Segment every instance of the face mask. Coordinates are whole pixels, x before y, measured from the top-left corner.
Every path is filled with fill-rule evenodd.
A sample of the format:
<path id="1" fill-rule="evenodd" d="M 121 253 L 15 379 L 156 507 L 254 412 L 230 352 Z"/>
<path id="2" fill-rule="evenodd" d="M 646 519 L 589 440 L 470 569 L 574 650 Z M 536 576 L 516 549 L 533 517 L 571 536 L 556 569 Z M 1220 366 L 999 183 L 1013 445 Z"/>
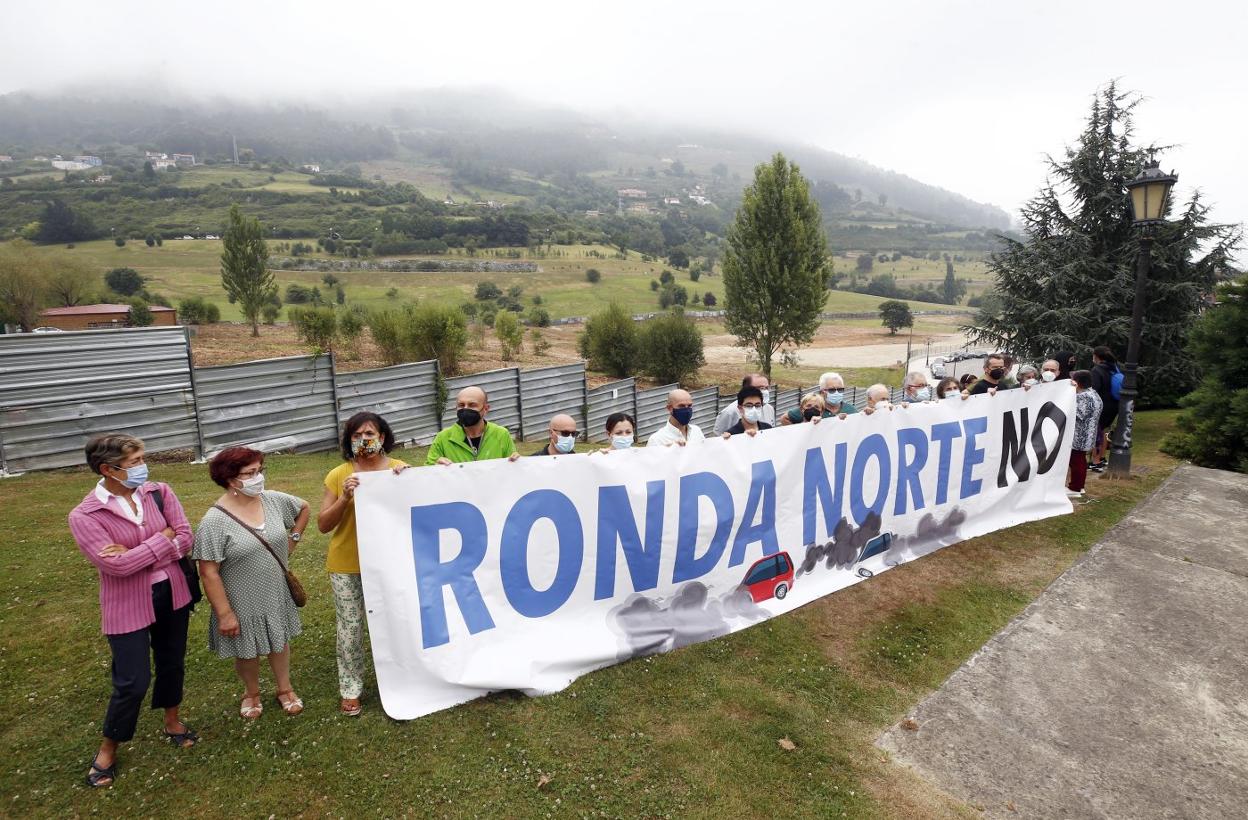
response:
<path id="1" fill-rule="evenodd" d="M 611 446 L 615 449 L 629 449 L 633 444 L 635 438 L 631 435 L 621 435 L 619 436 L 613 436 L 611 440 Z"/>
<path id="2" fill-rule="evenodd" d="M 821 415 L 820 409 L 813 407 L 803 410 L 803 417 L 805 421 L 809 421 L 817 416 Z"/>
<path id="3" fill-rule="evenodd" d="M 1041 377 L 1044 382 L 1051 382 L 1055 380 L 1056 376 L 1055 372 L 1049 371 L 1042 371 Z"/>
<path id="4" fill-rule="evenodd" d="M 147 481 L 149 474 L 149 470 L 147 464 L 141 464 L 127 468 L 122 468 L 118 467 L 115 469 L 124 469 L 127 474 L 127 478 L 119 482 L 123 485 L 128 488 L 134 489 L 139 487 Z"/>
<path id="5" fill-rule="evenodd" d="M 750 423 L 757 424 L 762 418 L 762 407 L 747 407 L 744 411 L 744 419 Z"/>
<path id="6" fill-rule="evenodd" d="M 771 396 L 769 389 L 762 389 L 762 401 L 764 405 L 770 404 Z"/>
<path id="7" fill-rule="evenodd" d="M 950 388 L 952 389 L 947 390 L 944 397 L 946 400 L 951 399 L 955 399 L 960 398 L 960 391 Z"/>
<path id="8" fill-rule="evenodd" d="M 351 448 L 353 455 L 357 457 L 371 457 L 381 452 L 382 448 L 381 442 L 375 439 L 370 439 L 366 438 L 352 441 Z"/>
<path id="9" fill-rule="evenodd" d="M 690 407 L 683 407 L 681 408 L 676 408 L 671 411 L 671 415 L 680 426 L 687 426 L 690 422 L 693 416 L 693 409 Z"/>
<path id="10" fill-rule="evenodd" d="M 929 387 L 924 387 L 917 390 L 915 394 L 916 401 L 928 401 L 931 397 L 931 393 Z"/>
<path id="11" fill-rule="evenodd" d="M 1027 379 L 1022 383 L 1028 386 L 1033 386 L 1039 383 L 1038 380 L 1033 377 Z"/>
<path id="12" fill-rule="evenodd" d="M 989 377 L 994 380 L 999 380 L 1005 376 L 1005 368 L 992 368 L 988 373 Z"/>
<path id="13" fill-rule="evenodd" d="M 559 435 L 556 439 L 555 444 L 555 448 L 557 452 L 566 454 L 573 452 L 575 445 L 575 437 Z"/>
<path id="14" fill-rule="evenodd" d="M 459 408 L 456 415 L 458 424 L 465 428 L 477 425 L 482 419 L 481 413 L 475 409 L 467 408 Z"/>
<path id="15" fill-rule="evenodd" d="M 838 405 L 842 403 L 845 395 L 839 390 L 825 393 L 825 400 L 828 405 Z"/>
<path id="16" fill-rule="evenodd" d="M 265 484 L 264 473 L 260 473 L 253 477 L 240 480 L 240 484 L 239 491 L 248 496 L 253 497 L 260 496 L 264 490 Z"/>

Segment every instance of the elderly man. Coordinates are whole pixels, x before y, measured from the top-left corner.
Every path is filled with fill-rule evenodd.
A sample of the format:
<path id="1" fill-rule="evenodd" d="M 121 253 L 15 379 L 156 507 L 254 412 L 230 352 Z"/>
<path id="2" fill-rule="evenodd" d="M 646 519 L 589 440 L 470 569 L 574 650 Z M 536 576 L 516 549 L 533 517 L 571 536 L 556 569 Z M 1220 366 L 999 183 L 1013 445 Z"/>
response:
<path id="1" fill-rule="evenodd" d="M 698 425 L 692 423 L 693 405 L 691 394 L 682 389 L 675 389 L 669 393 L 666 407 L 669 413 L 666 425 L 651 436 L 647 442 L 647 447 L 658 446 L 684 445 L 704 441 L 705 437 Z"/>
<path id="2" fill-rule="evenodd" d="M 503 458 L 514 461 L 518 456 L 510 433 L 507 429 L 486 420 L 489 409 L 488 397 L 483 388 L 476 386 L 467 386 L 459 392 L 456 399 L 456 424 L 440 432 L 435 438 L 428 452 L 425 465 L 443 465 Z"/>
<path id="3" fill-rule="evenodd" d="M 1047 383 L 1051 383 L 1059 378 L 1061 371 L 1061 364 L 1055 359 L 1048 359 L 1043 362 L 1041 368 L 1040 377 L 1042 382 Z"/>
<path id="4" fill-rule="evenodd" d="M 845 400 L 843 391 L 845 387 L 844 381 L 840 374 L 835 372 L 826 372 L 820 376 L 818 391 L 825 403 L 821 418 L 829 418 L 835 416 L 842 418 L 850 414 L 854 414 L 858 412 L 852 403 Z M 789 411 L 781 417 L 780 425 L 799 424 L 805 421 L 801 407 Z"/>
<path id="5" fill-rule="evenodd" d="M 530 456 L 549 456 L 573 453 L 579 432 L 575 420 L 568 414 L 556 414 L 550 421 L 548 443 Z"/>
<path id="6" fill-rule="evenodd" d="M 763 413 L 762 420 L 770 425 L 775 425 L 775 412 L 771 402 L 769 378 L 760 373 L 752 373 L 743 378 L 740 388 L 754 387 L 759 389 L 762 393 Z M 742 420 L 737 403 L 725 407 L 718 415 L 714 427 L 714 433 L 720 436 Z"/>
<path id="7" fill-rule="evenodd" d="M 889 400 L 890 392 L 889 388 L 883 384 L 878 383 L 871 386 L 867 389 L 867 400 L 862 412 L 869 415 L 879 410 L 891 409 L 892 405 Z"/>
<path id="8" fill-rule="evenodd" d="M 919 371 L 912 371 L 906 375 L 901 401 L 905 404 L 928 401 L 931 397 L 931 393 L 926 375 Z"/>

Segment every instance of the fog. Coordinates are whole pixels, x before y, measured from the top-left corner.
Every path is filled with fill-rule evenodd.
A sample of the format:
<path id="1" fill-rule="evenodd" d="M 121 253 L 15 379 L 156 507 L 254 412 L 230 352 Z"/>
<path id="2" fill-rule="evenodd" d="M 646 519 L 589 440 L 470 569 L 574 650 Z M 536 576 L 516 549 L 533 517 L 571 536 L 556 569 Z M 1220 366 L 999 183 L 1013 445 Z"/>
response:
<path id="1" fill-rule="evenodd" d="M 1247 123 L 1248 61 L 1241 39 L 1248 15 L 1242 2 L 1080 2 L 1012 3 L 893 0 L 887 3 L 791 2 L 574 3 L 570 2 L 342 3 L 323 0 L 193 3 L 116 0 L 108 4 L 63 1 L 7 5 L 0 21 L 0 94 L 19 90 L 106 93 L 122 86 L 171 100 L 222 95 L 251 100 L 333 103 L 409 88 L 497 87 L 540 106 L 566 106 L 597 116 L 737 129 L 836 150 L 1014 212 L 1045 180 L 1044 154 L 1058 153 L 1077 136 L 1096 88 L 1111 79 L 1148 97 L 1137 113 L 1137 141 L 1176 145 L 1160 159 L 1180 174 L 1179 196 L 1201 187 L 1219 221 L 1248 222 L 1248 176 L 1239 146 Z"/>

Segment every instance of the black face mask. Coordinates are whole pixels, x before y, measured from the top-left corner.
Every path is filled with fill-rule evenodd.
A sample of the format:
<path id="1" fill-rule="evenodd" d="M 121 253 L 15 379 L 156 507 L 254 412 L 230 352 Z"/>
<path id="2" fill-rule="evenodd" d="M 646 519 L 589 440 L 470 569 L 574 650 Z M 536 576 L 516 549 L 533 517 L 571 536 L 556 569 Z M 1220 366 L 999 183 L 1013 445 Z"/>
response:
<path id="1" fill-rule="evenodd" d="M 457 423 L 466 428 L 477 425 L 482 419 L 481 413 L 475 409 L 467 408 L 461 408 L 457 410 Z"/>
<path id="2" fill-rule="evenodd" d="M 811 407 L 804 410 L 803 412 L 803 416 L 806 421 L 809 421 L 822 413 L 820 411 L 818 408 Z"/>
<path id="3" fill-rule="evenodd" d="M 988 373 L 989 377 L 995 380 L 999 380 L 1005 376 L 1005 368 L 993 368 Z"/>

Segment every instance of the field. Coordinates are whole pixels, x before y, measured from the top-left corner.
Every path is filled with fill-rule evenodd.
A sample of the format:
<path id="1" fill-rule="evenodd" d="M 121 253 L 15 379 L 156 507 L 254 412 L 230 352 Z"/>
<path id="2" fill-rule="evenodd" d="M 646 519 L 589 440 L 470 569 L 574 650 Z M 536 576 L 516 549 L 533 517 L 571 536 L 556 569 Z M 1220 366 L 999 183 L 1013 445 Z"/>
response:
<path id="1" fill-rule="evenodd" d="M 660 261 L 646 263 L 638 253 L 630 252 L 626 260 L 614 258 L 615 250 L 604 246 L 554 246 L 551 254 L 521 250 L 519 259 L 501 258 L 512 249 L 480 250 L 474 258 L 485 261 L 533 261 L 540 269 L 533 273 L 471 273 L 362 271 L 335 272 L 344 285 L 348 302 L 372 308 L 393 305 L 387 291 L 395 287 L 401 300 L 431 300 L 455 304 L 472 300 L 477 283 L 489 280 L 505 290 L 515 284 L 523 288 L 522 300 L 530 305 L 532 297 L 539 294 L 552 317 L 586 316 L 602 308 L 608 301 L 617 301 L 632 313 L 659 311 L 657 295 L 648 286 L 667 267 Z M 220 284 L 220 240 L 166 240 L 162 246 L 148 248 L 143 242 L 131 241 L 119 248 L 107 240 L 79 243 L 72 249 L 52 245 L 39 250 L 54 257 L 70 256 L 85 260 L 102 272 L 117 267 L 132 267 L 149 279 L 148 289 L 176 301 L 191 296 L 201 296 L 219 304 L 225 321 L 241 320 L 238 307 L 228 304 Z M 874 312 L 883 298 L 843 291 L 831 291 L 825 309 L 829 312 Z M 723 306 L 723 279 L 717 275 L 704 275 L 699 282 L 691 282 L 687 272 L 673 271 L 677 281 L 692 294 L 712 292 Z M 273 271 L 281 290 L 291 283 L 320 287 L 322 274 L 316 271 Z M 585 270 L 596 267 L 603 275 L 598 285 L 585 281 Z M 406 259 L 468 260 L 461 248 L 460 254 Z M 950 306 L 915 303 L 913 309 L 949 310 Z M 332 258 L 320 253 L 307 259 L 315 261 Z"/>
<path id="2" fill-rule="evenodd" d="M 8 694 L 0 708 L 0 798 L 4 814 L 17 817 L 83 815 L 177 817 L 501 816 L 974 817 L 975 809 L 951 801 L 888 760 L 871 742 L 964 661 L 1165 477 L 1175 463 L 1156 451 L 1160 436 L 1173 425 L 1174 413 L 1148 412 L 1137 417 L 1134 461 L 1143 476 L 1128 482 L 1090 481 L 1089 500 L 1069 516 L 1028 524 L 959 544 L 744 632 L 649 659 L 632 661 L 585 676 L 561 693 L 536 700 L 505 692 L 405 724 L 384 718 L 370 683 L 361 719 L 337 715 L 333 609 L 323 566 L 326 537 L 313 534 L 298 550 L 292 564 L 310 592 L 302 636 L 294 643 L 293 680 L 308 707 L 302 716 L 285 718 L 269 697 L 262 719 L 247 725 L 237 715 L 239 685 L 229 665 L 207 652 L 205 606 L 192 618 L 184 717 L 201 732 L 201 745 L 182 752 L 159 740 L 155 715 L 144 714 L 136 740 L 121 747 L 118 782 L 109 791 L 91 792 L 80 782 L 95 746 L 107 691 L 109 652 L 98 631 L 97 574 L 77 552 L 66 530 L 65 515 L 92 484 L 82 469 L 33 474 L 0 482 L 0 537 L 4 544 L 4 602 L 0 610 L 0 677 Z M 269 485 L 318 501 L 321 476 L 336 463 L 331 455 L 273 456 L 268 461 Z M 154 464 L 153 479 L 172 482 L 196 523 L 218 494 L 202 465 Z"/>

